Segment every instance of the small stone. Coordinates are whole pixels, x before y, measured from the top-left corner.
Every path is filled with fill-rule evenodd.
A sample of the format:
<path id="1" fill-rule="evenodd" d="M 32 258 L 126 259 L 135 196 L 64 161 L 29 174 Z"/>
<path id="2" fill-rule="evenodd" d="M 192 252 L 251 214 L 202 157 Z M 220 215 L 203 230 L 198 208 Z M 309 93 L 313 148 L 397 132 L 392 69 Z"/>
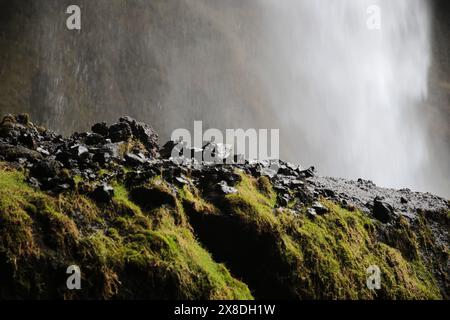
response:
<path id="1" fill-rule="evenodd" d="M 54 160 L 43 160 L 33 165 L 30 172 L 32 176 L 37 178 L 39 179 L 54 178 L 60 174 L 62 166 L 61 165 L 58 161 Z"/>
<path id="2" fill-rule="evenodd" d="M 110 154 L 106 152 L 98 152 L 96 153 L 95 153 L 92 160 L 97 163 L 104 164 L 109 162 L 111 158 Z"/>
<path id="3" fill-rule="evenodd" d="M 106 184 L 102 184 L 102 185 L 96 187 L 94 191 L 90 193 L 91 198 L 98 202 L 107 203 L 111 201 L 114 195 L 114 189 L 110 186 Z"/>
<path id="4" fill-rule="evenodd" d="M 109 130 L 108 126 L 107 126 L 106 122 L 100 122 L 102 123 L 98 123 L 92 126 L 91 131 L 92 129 L 92 132 L 103 136 L 106 137 L 108 136 Z"/>
<path id="5" fill-rule="evenodd" d="M 136 166 L 143 165 L 146 161 L 145 157 L 137 155 L 130 153 L 126 153 L 125 156 L 125 160 L 127 165 L 132 166 Z"/>
<path id="6" fill-rule="evenodd" d="M 73 154 L 77 156 L 78 157 L 80 157 L 88 153 L 89 151 L 85 146 L 77 144 L 77 145 L 74 146 L 70 148 Z"/>
<path id="7" fill-rule="evenodd" d="M 33 137 L 29 134 L 25 133 L 20 136 L 18 140 L 20 144 L 21 144 L 30 149 L 36 149 L 36 142 Z"/>
<path id="8" fill-rule="evenodd" d="M 306 170 L 300 171 L 299 173 L 302 177 L 306 178 L 310 178 L 315 176 L 315 167 L 311 166 L 313 167 L 311 167 Z"/>
<path id="9" fill-rule="evenodd" d="M 130 117 L 126 116 L 119 119 L 120 123 L 126 124 L 130 127 L 132 135 L 139 139 L 149 152 L 152 157 L 156 157 L 159 156 L 159 137 L 157 133 L 153 129 L 151 126 L 145 123 L 136 121 L 136 120 Z"/>
<path id="10" fill-rule="evenodd" d="M 173 141 L 169 141 L 161 148 L 160 153 L 161 158 L 166 159 L 170 159 L 168 158 L 172 157 L 172 152 L 175 147 L 178 144 Z"/>
<path id="11" fill-rule="evenodd" d="M 106 143 L 105 137 L 101 135 L 96 133 L 92 133 L 88 135 L 85 140 L 86 144 L 91 146 L 94 145 L 102 145 Z"/>
<path id="12" fill-rule="evenodd" d="M 377 197 L 374 200 L 373 213 L 374 217 L 380 221 L 384 223 L 389 223 L 392 219 L 394 215 L 394 213 L 393 209 L 391 205 L 385 202 L 383 202 L 381 198 Z"/>
<path id="13" fill-rule="evenodd" d="M 109 129 L 109 137 L 113 143 L 125 141 L 132 137 L 132 133 L 131 128 L 129 124 L 125 122 L 121 122 L 111 126 Z"/>
<path id="14" fill-rule="evenodd" d="M 175 177 L 175 180 L 179 183 L 177 184 L 184 185 L 190 184 L 189 183 L 189 181 L 181 177 Z"/>
<path id="15" fill-rule="evenodd" d="M 327 208 L 320 203 L 320 202 L 317 201 L 313 203 L 312 207 L 318 215 L 323 215 L 329 212 L 328 208 Z"/>
<path id="16" fill-rule="evenodd" d="M 308 216 L 308 217 L 312 218 L 316 218 L 317 216 L 317 214 L 314 208 L 308 208 L 306 212 Z"/>
<path id="17" fill-rule="evenodd" d="M 42 155 L 49 156 L 50 154 L 48 151 L 43 148 L 39 147 L 35 150 L 38 152 L 42 154 Z"/>
<path id="18" fill-rule="evenodd" d="M 20 158 L 25 158 L 30 161 L 37 161 L 43 158 L 41 154 L 39 152 L 20 146 L 15 146 L 8 144 L 4 144 L 0 142 L 0 156 L 3 156 L 6 160 L 10 161 L 14 161 Z"/>
<path id="19" fill-rule="evenodd" d="M 221 181 L 218 185 L 220 189 L 223 193 L 227 195 L 230 194 L 234 194 L 238 193 L 238 190 L 236 188 L 228 186 L 227 182 L 225 181 Z"/>
<path id="20" fill-rule="evenodd" d="M 16 119 L 17 123 L 21 124 L 25 126 L 29 124 L 30 120 L 30 116 L 28 114 L 24 113 L 22 114 L 20 114 L 16 116 Z"/>

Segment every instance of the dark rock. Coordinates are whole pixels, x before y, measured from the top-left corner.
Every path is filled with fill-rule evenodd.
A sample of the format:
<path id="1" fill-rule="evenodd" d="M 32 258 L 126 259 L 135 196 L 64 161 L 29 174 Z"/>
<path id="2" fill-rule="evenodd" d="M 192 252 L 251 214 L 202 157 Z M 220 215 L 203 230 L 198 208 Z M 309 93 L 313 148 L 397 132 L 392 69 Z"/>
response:
<path id="1" fill-rule="evenodd" d="M 306 178 L 314 177 L 315 175 L 315 167 L 311 166 L 313 167 L 311 167 L 306 170 L 301 170 L 297 172 L 303 177 Z"/>
<path id="2" fill-rule="evenodd" d="M 102 123 L 98 123 L 92 126 L 91 130 L 93 131 L 91 132 L 104 136 L 102 137 L 107 137 L 109 132 L 109 129 L 106 123 L 107 122 L 100 122 Z"/>
<path id="3" fill-rule="evenodd" d="M 321 192 L 325 197 L 330 198 L 334 198 L 336 196 L 334 191 L 330 189 L 322 189 Z"/>
<path id="4" fill-rule="evenodd" d="M 300 202 L 306 205 L 312 204 L 313 200 L 314 202 L 314 196 L 310 189 L 305 188 L 301 188 L 296 192 L 296 196 L 299 201 Z"/>
<path id="5" fill-rule="evenodd" d="M 317 201 L 313 203 L 312 207 L 318 215 L 323 215 L 329 212 L 328 208 L 327 208 L 320 203 L 320 202 Z"/>
<path id="6" fill-rule="evenodd" d="M 90 197 L 97 202 L 106 203 L 110 202 L 114 196 L 114 189 L 110 186 L 106 184 L 102 184 L 102 185 L 96 187 L 95 190 L 90 193 Z"/>
<path id="7" fill-rule="evenodd" d="M 85 146 L 77 144 L 77 145 L 72 146 L 70 149 L 73 155 L 79 158 L 85 157 L 85 156 L 89 154 L 89 150 Z"/>
<path id="8" fill-rule="evenodd" d="M 392 220 L 394 216 L 394 212 L 392 207 L 389 203 L 383 202 L 381 198 L 376 197 L 374 200 L 373 207 L 373 216 L 378 220 L 384 223 L 388 223 Z"/>
<path id="9" fill-rule="evenodd" d="M 28 149 L 32 149 L 35 150 L 37 146 L 37 145 L 32 135 L 27 133 L 23 133 L 25 134 L 20 135 L 18 140 L 20 144 L 28 148 Z"/>
<path id="10" fill-rule="evenodd" d="M 162 190 L 153 186 L 149 187 L 144 185 L 145 186 L 136 187 L 131 190 L 130 193 L 131 200 L 146 210 L 152 210 L 158 208 L 162 206 L 167 205 L 174 207 L 176 206 L 176 199 L 174 195 L 168 192 Z"/>
<path id="11" fill-rule="evenodd" d="M 132 131 L 130 125 L 126 122 L 121 122 L 111 126 L 109 129 L 109 137 L 113 143 L 119 142 L 126 141 L 132 137 Z"/>
<path id="12" fill-rule="evenodd" d="M 306 212 L 308 217 L 314 219 L 317 217 L 317 213 L 314 208 L 308 208 Z"/>
<path id="13" fill-rule="evenodd" d="M 166 159 L 168 159 L 172 156 L 172 152 L 175 147 L 178 144 L 173 141 L 169 141 L 161 148 L 160 153 L 161 158 Z"/>
<path id="14" fill-rule="evenodd" d="M 130 153 L 126 153 L 125 156 L 125 161 L 127 165 L 132 166 L 137 166 L 142 165 L 146 162 L 146 158 L 142 155 L 137 155 Z"/>
<path id="15" fill-rule="evenodd" d="M 14 116 L 12 115 L 7 115 L 5 116 L 4 116 L 1 123 L 0 124 L 0 136 L 1 138 L 5 138 L 10 137 L 12 133 L 14 130 L 16 121 Z"/>
<path id="16" fill-rule="evenodd" d="M 27 126 L 29 124 L 30 120 L 30 118 L 28 114 L 24 113 L 25 114 L 20 114 L 15 117 L 17 123 L 18 123 L 22 125 Z"/>
<path id="17" fill-rule="evenodd" d="M 125 182 L 126 186 L 131 188 L 135 186 L 140 185 L 144 183 L 153 177 L 154 177 L 158 174 L 152 170 L 147 170 L 143 171 L 133 171 L 126 173 L 125 178 Z"/>
<path id="18" fill-rule="evenodd" d="M 97 163 L 101 164 L 105 164 L 109 162 L 111 158 L 110 154 L 106 152 L 99 151 L 99 152 L 94 153 L 92 160 Z"/>
<path id="19" fill-rule="evenodd" d="M 279 206 L 283 207 L 287 207 L 289 204 L 291 200 L 291 196 L 287 193 L 286 194 L 280 195 L 279 196 L 277 202 Z"/>
<path id="20" fill-rule="evenodd" d="M 260 165 L 258 170 L 261 176 L 266 176 L 270 178 L 274 178 L 277 175 L 279 167 L 277 163 L 274 163 L 268 166 L 262 166 Z"/>
<path id="21" fill-rule="evenodd" d="M 130 117 L 124 117 L 119 120 L 121 123 L 125 123 L 129 125 L 131 129 L 132 134 L 146 147 L 152 157 L 156 157 L 159 156 L 159 137 L 157 133 L 153 129 L 150 125 L 140 122 L 138 122 L 134 119 Z"/>
<path id="22" fill-rule="evenodd" d="M 50 152 L 45 149 L 41 147 L 37 147 L 36 150 L 36 151 L 45 156 L 49 156 L 50 154 Z"/>
<path id="23" fill-rule="evenodd" d="M 33 177 L 29 177 L 27 180 L 28 184 L 34 188 L 39 189 L 41 186 L 41 184 L 38 179 L 37 179 Z"/>
<path id="24" fill-rule="evenodd" d="M 100 134 L 94 133 L 92 133 L 87 136 L 85 140 L 86 144 L 91 146 L 96 145 L 102 145 L 106 143 L 106 140 L 104 136 Z"/>
<path id="25" fill-rule="evenodd" d="M 56 177 L 60 174 L 62 168 L 61 163 L 55 160 L 43 160 L 33 165 L 30 171 L 31 175 L 39 179 L 55 178 Z"/>
<path id="26" fill-rule="evenodd" d="M 406 198 L 402 197 L 401 196 L 400 201 L 402 204 L 407 204 L 408 202 L 408 200 Z"/>
<path id="27" fill-rule="evenodd" d="M 0 155 L 4 157 L 4 159 L 5 159 L 9 161 L 14 161 L 20 158 L 24 158 L 30 161 L 37 161 L 43 158 L 42 156 L 39 152 L 20 146 L 15 146 L 8 144 L 0 143 Z"/>
<path id="28" fill-rule="evenodd" d="M 278 170 L 278 174 L 289 176 L 293 176 L 297 175 L 296 168 L 297 170 L 297 166 L 294 165 L 289 163 L 281 163 Z"/>
<path id="29" fill-rule="evenodd" d="M 62 150 L 58 150 L 56 153 L 56 160 L 57 160 L 64 164 L 65 167 L 71 167 L 72 157 L 72 153 L 68 152 L 70 151 Z"/>

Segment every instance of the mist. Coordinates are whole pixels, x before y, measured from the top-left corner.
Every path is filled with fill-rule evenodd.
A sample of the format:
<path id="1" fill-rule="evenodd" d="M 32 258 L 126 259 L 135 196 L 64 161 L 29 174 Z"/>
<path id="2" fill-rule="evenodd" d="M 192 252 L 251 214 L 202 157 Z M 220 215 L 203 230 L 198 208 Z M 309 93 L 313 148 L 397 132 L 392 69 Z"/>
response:
<path id="1" fill-rule="evenodd" d="M 268 64 L 267 85 L 274 110 L 278 110 L 277 114 L 286 143 L 283 150 L 290 160 L 298 159 L 309 164 L 316 164 L 322 174 L 328 175 L 370 179 L 383 186 L 400 187 L 431 188 L 434 180 L 425 169 L 432 165 L 426 135 L 426 125 L 421 119 L 428 90 L 428 72 L 431 62 L 430 21 L 429 10 L 425 1 L 293 1 L 265 2 L 268 14 L 267 31 L 273 40 L 270 46 L 275 64 Z M 381 30 L 370 30 L 366 24 L 368 19 L 367 8 L 376 3 L 381 10 Z"/>
<path id="2" fill-rule="evenodd" d="M 431 24 L 434 15 L 427 0 L 340 0 L 256 0 L 252 1 L 160 0 L 115 0 L 79 1 L 82 12 L 82 32 L 70 32 L 65 27 L 65 10 L 71 1 L 37 1 L 18 0 L 8 11 L 10 15 L 3 20 L 1 85 L 3 89 L 0 112 L 30 112 L 36 121 L 65 134 L 78 130 L 88 130 L 91 123 L 97 121 L 113 121 L 122 115 L 127 114 L 152 124 L 161 135 L 161 140 L 168 140 L 172 131 L 178 128 L 192 129 L 194 120 L 203 120 L 205 128 L 280 128 L 281 158 L 305 166 L 314 165 L 321 175 L 369 179 L 382 186 L 428 191 L 446 196 L 450 195 L 449 173 L 450 151 L 444 133 L 439 144 L 431 133 L 433 124 L 426 120 L 433 46 Z M 367 7 L 377 4 L 381 10 L 381 30 L 369 30 Z"/>

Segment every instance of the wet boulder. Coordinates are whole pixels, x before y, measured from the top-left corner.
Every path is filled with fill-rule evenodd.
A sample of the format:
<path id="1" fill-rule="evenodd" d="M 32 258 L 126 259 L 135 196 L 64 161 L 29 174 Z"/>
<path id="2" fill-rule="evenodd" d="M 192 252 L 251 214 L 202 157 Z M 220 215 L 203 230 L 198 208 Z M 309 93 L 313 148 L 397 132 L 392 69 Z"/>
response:
<path id="1" fill-rule="evenodd" d="M 166 205 L 173 207 L 177 206 L 176 205 L 176 199 L 174 195 L 170 192 L 159 187 L 143 185 L 138 187 L 133 188 L 130 192 L 130 196 L 131 200 L 146 210 L 152 210 L 160 207 Z"/>
<path id="2" fill-rule="evenodd" d="M 92 134 L 88 134 L 88 135 L 85 139 L 85 143 L 90 146 L 101 145 L 105 144 L 106 142 L 106 140 L 104 136 L 100 134 L 96 133 L 90 133 Z"/>
<path id="3" fill-rule="evenodd" d="M 166 159 L 170 159 L 172 156 L 172 152 L 177 145 L 177 143 L 173 141 L 169 141 L 161 148 L 160 153 L 161 158 Z M 180 154 L 181 150 L 179 150 L 178 154 Z"/>
<path id="4" fill-rule="evenodd" d="M 100 122 L 102 123 L 97 123 L 93 125 L 91 129 L 93 133 L 98 134 L 104 137 L 107 137 L 109 133 L 109 129 L 106 123 L 107 122 Z"/>
<path id="5" fill-rule="evenodd" d="M 297 170 L 300 176 L 304 178 L 309 178 L 314 177 L 316 173 L 315 171 L 315 167 L 313 166 L 305 170 L 301 170 L 299 169 Z"/>
<path id="6" fill-rule="evenodd" d="M 139 166 L 145 164 L 147 160 L 144 155 L 140 154 L 126 153 L 125 156 L 125 163 L 129 166 L 133 167 L 135 166 Z"/>
<path id="7" fill-rule="evenodd" d="M 39 152 L 20 146 L 16 146 L 8 144 L 2 143 L 0 143 L 0 156 L 2 156 L 5 160 L 10 161 L 15 161 L 21 158 L 28 159 L 26 160 L 33 161 L 37 161 L 42 159 L 43 157 Z"/>
<path id="8" fill-rule="evenodd" d="M 110 186 L 107 184 L 102 184 L 98 186 L 89 194 L 92 199 L 97 202 L 105 203 L 109 203 L 111 201 L 114 196 L 114 188 Z"/>
<path id="9" fill-rule="evenodd" d="M 382 201 L 382 199 L 378 197 L 377 196 L 374 200 L 373 207 L 373 215 L 375 218 L 383 223 L 388 223 L 392 221 L 395 216 L 395 214 L 392 206 L 386 202 Z"/>
<path id="10" fill-rule="evenodd" d="M 123 124 L 127 124 L 130 128 L 133 136 L 141 142 L 147 149 L 152 157 L 156 157 L 159 156 L 159 137 L 158 135 L 151 126 L 145 123 L 136 121 L 136 120 L 130 117 L 122 117 L 119 121 Z"/>
<path id="11" fill-rule="evenodd" d="M 317 214 L 319 215 L 323 215 L 328 213 L 329 212 L 328 208 L 327 208 L 319 202 L 317 201 L 313 203 L 312 207 Z"/>
<path id="12" fill-rule="evenodd" d="M 60 174 L 62 167 L 61 163 L 59 161 L 53 160 L 42 160 L 32 166 L 30 172 L 32 176 L 38 179 L 44 179 L 55 178 Z"/>
<path id="13" fill-rule="evenodd" d="M 20 114 L 16 115 L 15 119 L 18 124 L 20 124 L 24 126 L 28 126 L 30 123 L 30 116 L 28 114 L 24 113 L 22 114 Z"/>
<path id="14" fill-rule="evenodd" d="M 23 133 L 19 136 L 18 141 L 19 143 L 29 149 L 33 149 L 34 151 L 37 147 L 37 144 L 34 138 L 31 134 L 27 133 Z"/>
<path id="15" fill-rule="evenodd" d="M 78 144 L 76 144 L 70 148 L 71 152 L 75 157 L 80 158 L 86 156 L 89 152 L 88 148 L 82 145 Z"/>
<path id="16" fill-rule="evenodd" d="M 0 124 L 0 138 L 6 138 L 11 136 L 11 134 L 13 131 L 14 130 L 16 121 L 14 116 L 12 115 L 8 115 L 4 116 Z"/>
<path id="17" fill-rule="evenodd" d="M 107 152 L 103 150 L 97 150 L 93 155 L 93 156 L 92 160 L 96 163 L 103 164 L 101 165 L 108 163 L 111 159 L 111 155 Z"/>
<path id="18" fill-rule="evenodd" d="M 119 122 L 119 123 L 112 125 L 109 129 L 109 137 L 113 143 L 127 141 L 132 137 L 132 131 L 130 125 L 126 122 Z"/>

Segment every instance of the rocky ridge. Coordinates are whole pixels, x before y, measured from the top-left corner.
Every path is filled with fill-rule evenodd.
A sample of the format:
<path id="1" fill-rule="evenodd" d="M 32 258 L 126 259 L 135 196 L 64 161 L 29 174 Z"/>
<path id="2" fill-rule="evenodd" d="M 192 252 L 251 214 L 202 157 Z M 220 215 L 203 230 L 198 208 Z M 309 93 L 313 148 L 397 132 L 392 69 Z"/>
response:
<path id="1" fill-rule="evenodd" d="M 194 234 L 188 238 L 196 246 L 197 241 L 211 254 L 212 264 L 225 263 L 233 276 L 244 281 L 244 285 L 226 272 L 227 287 L 237 286 L 233 294 L 224 296 L 207 294 L 204 298 L 233 298 L 254 296 L 258 298 L 424 298 L 449 297 L 449 201 L 432 195 L 404 190 L 383 189 L 366 180 L 353 181 L 318 176 L 313 168 L 307 169 L 287 162 L 247 162 L 240 164 L 211 164 L 199 163 L 190 157 L 200 150 L 193 150 L 181 165 L 169 159 L 175 144 L 171 141 L 160 148 L 158 135 L 149 125 L 124 116 L 115 124 L 98 123 L 92 126 L 91 132 L 74 134 L 66 138 L 32 123 L 27 115 L 6 115 L 0 125 L 0 164 L 6 178 L 12 172 L 20 172 L 30 188 L 54 199 L 77 196 L 96 211 L 107 210 L 140 212 L 157 224 L 161 223 L 162 210 L 173 210 L 173 225 Z M 353 251 L 353 246 L 377 252 L 373 259 L 388 263 L 386 269 L 399 267 L 400 275 L 393 269 L 390 281 L 393 286 L 402 281 L 406 291 L 391 292 L 389 287 L 380 293 L 368 292 L 366 288 L 340 294 L 347 281 L 361 282 L 350 278 L 313 280 L 322 276 L 312 269 L 321 258 L 314 257 L 330 250 L 330 258 L 322 258 L 328 270 L 321 270 L 327 276 L 335 267 L 345 274 L 346 266 L 340 251 Z M 100 233 L 108 235 L 112 225 L 119 233 L 123 242 L 131 236 L 116 225 L 118 217 L 109 220 L 101 215 L 97 222 L 86 222 L 86 214 L 79 210 L 64 214 L 71 219 L 77 233 L 91 235 Z M 169 290 L 180 290 L 180 279 L 173 280 L 171 289 L 152 296 L 139 289 L 126 295 L 120 289 L 120 271 L 111 271 L 115 290 L 108 288 L 107 294 L 89 293 L 85 297 L 135 297 L 158 298 L 162 296 L 184 298 L 199 298 L 201 290 L 195 294 L 175 293 Z M 0 296 L 49 296 L 22 288 L 15 272 L 11 271 L 10 278 L 0 280 L 8 284 L 9 291 L 0 291 Z M 7 230 L 0 227 L 0 263 L 11 268 L 11 261 L 18 258 L 5 239 Z M 350 247 L 326 249 L 315 246 L 333 245 L 343 237 Z M 258 272 L 251 271 L 255 262 L 266 264 L 268 269 Z M 250 250 L 254 250 L 258 256 L 254 262 L 242 258 Z M 321 291 L 324 281 L 335 281 L 336 288 Z M 235 232 L 238 239 L 246 244 L 235 243 L 224 232 Z M 306 247 L 311 246 L 311 253 L 298 248 L 302 241 L 308 241 Z M 310 269 L 306 275 L 294 270 L 300 265 Z M 166 278 L 152 276 L 153 281 L 159 281 L 168 286 Z M 354 243 L 358 237 L 367 237 L 365 245 Z M 334 229 L 334 222 L 344 227 L 346 234 Z M 353 258 L 362 265 L 367 264 L 364 257 Z M 53 296 L 60 296 L 63 288 L 53 290 Z M 4 203 L 0 193 L 0 208 L 9 208 Z M 36 263 L 47 272 L 45 266 L 38 259 Z M 135 284 L 131 282 L 123 286 L 127 290 Z M 118 195 L 126 195 L 122 202 L 118 201 Z M 241 245 L 244 251 L 232 250 Z M 284 255 L 289 254 L 297 257 L 287 259 Z M 366 270 L 354 271 L 361 276 Z M 33 227 L 29 233 L 40 233 Z M 69 260 L 77 260 L 68 252 Z M 319 235 L 325 238 L 312 242 Z M 157 256 L 166 263 L 168 258 Z M 68 236 L 62 234 L 63 244 Z M 430 275 L 424 269 L 431 269 Z"/>

